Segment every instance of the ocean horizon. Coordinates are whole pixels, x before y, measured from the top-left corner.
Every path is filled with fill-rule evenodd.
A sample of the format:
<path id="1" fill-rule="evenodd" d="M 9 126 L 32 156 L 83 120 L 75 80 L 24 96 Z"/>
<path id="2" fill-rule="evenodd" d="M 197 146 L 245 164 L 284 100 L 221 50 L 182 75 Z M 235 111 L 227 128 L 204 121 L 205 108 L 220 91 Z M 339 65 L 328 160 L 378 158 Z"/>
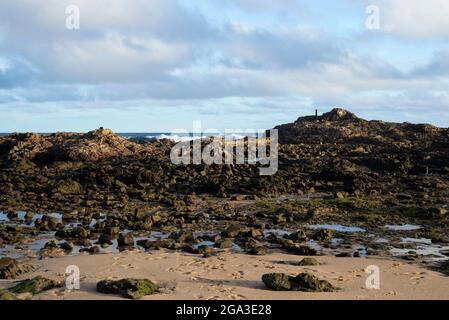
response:
<path id="1" fill-rule="evenodd" d="M 209 133 L 205 132 L 201 133 L 196 133 L 192 132 L 183 134 L 183 133 L 160 132 L 117 132 L 116 134 L 128 140 L 133 139 L 137 140 L 150 139 L 160 140 L 163 139 L 168 139 L 172 140 L 176 142 L 193 140 L 201 138 L 214 136 L 217 137 L 223 137 L 224 133 L 216 134 L 218 133 Z M 226 139 L 242 139 L 247 136 L 256 136 L 256 133 L 247 133 L 243 134 L 236 134 L 226 135 Z M 37 134 L 46 135 L 51 135 L 57 132 L 37 132 Z M 13 132 L 8 133 L 0 133 L 0 136 L 7 136 L 13 134 Z"/>

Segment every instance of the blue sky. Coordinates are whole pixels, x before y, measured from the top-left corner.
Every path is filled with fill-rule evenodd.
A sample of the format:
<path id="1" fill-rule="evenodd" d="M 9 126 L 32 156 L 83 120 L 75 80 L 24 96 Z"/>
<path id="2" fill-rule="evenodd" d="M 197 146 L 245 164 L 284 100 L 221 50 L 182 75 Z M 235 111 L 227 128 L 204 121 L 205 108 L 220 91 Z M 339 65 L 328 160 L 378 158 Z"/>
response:
<path id="1" fill-rule="evenodd" d="M 177 128 L 190 128 L 193 120 L 201 120 L 205 129 L 259 129 L 293 121 L 299 116 L 313 113 L 316 107 L 323 113 L 334 106 L 345 107 L 363 118 L 426 123 L 449 127 L 449 2 L 445 0 L 277 0 L 223 0 L 219 1 L 169 0 L 2 0 L 0 4 L 0 132 L 23 131 L 85 131 L 102 126 L 121 132 L 145 132 L 168 131 Z M 66 6 L 76 4 L 80 11 L 80 30 L 66 29 Z M 374 4 L 379 10 L 379 29 L 366 29 L 367 8 Z"/>

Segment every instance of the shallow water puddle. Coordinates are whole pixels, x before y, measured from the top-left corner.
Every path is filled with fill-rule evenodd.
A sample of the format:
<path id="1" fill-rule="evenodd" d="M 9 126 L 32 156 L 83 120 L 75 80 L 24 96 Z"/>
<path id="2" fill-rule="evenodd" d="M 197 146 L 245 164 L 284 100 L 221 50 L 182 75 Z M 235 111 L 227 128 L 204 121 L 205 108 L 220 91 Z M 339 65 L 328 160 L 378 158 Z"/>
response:
<path id="1" fill-rule="evenodd" d="M 312 229 L 327 229 L 340 232 L 365 232 L 366 230 L 362 228 L 351 226 L 347 226 L 336 224 L 317 224 L 309 226 Z"/>
<path id="2" fill-rule="evenodd" d="M 422 228 L 422 226 L 418 225 L 404 224 L 406 225 L 385 225 L 384 228 L 394 231 L 409 231 L 418 230 Z"/>
<path id="3" fill-rule="evenodd" d="M 58 222 L 62 223 L 62 215 L 59 213 L 37 213 L 33 214 L 33 216 L 30 220 L 25 219 L 26 212 L 22 211 L 17 211 L 17 218 L 10 219 L 7 214 L 8 213 L 2 212 L 0 212 L 0 223 L 3 223 L 7 225 L 11 223 L 15 224 L 19 226 L 34 226 L 36 221 L 46 215 L 50 217 L 54 218 L 58 220 Z"/>
<path id="4" fill-rule="evenodd" d="M 406 237 L 408 238 L 401 238 L 401 241 L 404 243 L 415 243 L 426 244 L 431 245 L 432 244 L 432 240 L 431 239 L 423 238 L 412 238 Z"/>
<path id="5" fill-rule="evenodd" d="M 273 229 L 267 229 L 263 231 L 264 236 L 267 237 L 271 234 L 274 234 L 278 236 L 283 237 L 285 235 L 289 236 L 292 232 L 281 229 L 275 228 L 271 228 Z"/>
<path id="6" fill-rule="evenodd" d="M 215 243 L 216 242 L 210 241 L 202 241 L 193 245 L 194 248 L 198 248 L 202 246 L 213 247 L 214 247 Z"/>
<path id="7" fill-rule="evenodd" d="M 431 256 L 432 260 L 445 260 L 449 259 L 449 257 L 441 253 L 441 252 L 449 249 L 449 246 L 443 246 L 445 247 L 434 245 L 428 246 L 422 245 L 424 246 L 418 246 L 414 249 L 408 249 L 392 248 L 390 251 L 391 254 L 395 256 L 407 255 L 411 253 L 412 252 L 417 254 L 418 255 L 427 256 Z"/>
<path id="8" fill-rule="evenodd" d="M 433 244 L 431 239 L 423 238 L 409 238 L 401 238 L 401 243 L 415 243 L 417 244 L 416 248 L 411 249 L 409 248 L 405 249 L 399 248 L 393 248 L 389 250 L 392 255 L 408 255 L 412 253 L 415 254 L 425 256 L 431 256 L 432 260 L 445 260 L 449 259 L 447 255 L 441 253 L 449 250 L 449 246 L 445 246 L 437 245 Z"/>

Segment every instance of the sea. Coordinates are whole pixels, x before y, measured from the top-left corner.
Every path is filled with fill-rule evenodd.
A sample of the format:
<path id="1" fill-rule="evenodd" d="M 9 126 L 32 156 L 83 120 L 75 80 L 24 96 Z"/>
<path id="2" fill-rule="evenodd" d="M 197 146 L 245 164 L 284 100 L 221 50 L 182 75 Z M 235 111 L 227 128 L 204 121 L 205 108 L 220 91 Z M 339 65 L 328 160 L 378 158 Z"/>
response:
<path id="1" fill-rule="evenodd" d="M 169 139 L 178 142 L 190 141 L 206 137 L 210 137 L 213 136 L 217 137 L 221 137 L 225 136 L 225 139 L 231 140 L 234 139 L 238 140 L 247 137 L 252 137 L 256 136 L 256 133 L 234 134 L 227 135 L 214 133 L 184 133 L 186 134 L 177 133 L 175 134 L 167 132 L 145 132 L 141 133 L 116 133 L 120 136 L 128 140 L 154 140 Z M 0 136 L 6 136 L 12 133 L 0 133 Z M 49 135 L 52 133 L 38 133 L 44 135 Z"/>

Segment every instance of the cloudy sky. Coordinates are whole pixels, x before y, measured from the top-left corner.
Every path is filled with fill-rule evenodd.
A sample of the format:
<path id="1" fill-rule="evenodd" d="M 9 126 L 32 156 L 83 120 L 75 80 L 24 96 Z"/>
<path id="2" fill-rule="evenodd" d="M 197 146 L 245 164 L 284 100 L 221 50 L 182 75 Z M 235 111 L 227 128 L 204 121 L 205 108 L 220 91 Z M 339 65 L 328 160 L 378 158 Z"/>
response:
<path id="1" fill-rule="evenodd" d="M 323 113 L 333 106 L 342 106 L 365 118 L 393 121 L 426 122 L 449 127 L 449 1 L 445 0 L 213 0 L 0 0 L 0 132 L 21 131 L 86 131 L 101 125 L 120 132 L 146 132 L 169 131 L 175 128 L 191 128 L 193 120 L 201 120 L 204 128 L 228 129 L 269 128 L 280 123 L 291 122 L 299 116 L 313 113 L 316 107 Z M 74 4 L 80 9 L 80 30 L 66 28 L 66 7 Z M 370 5 L 379 8 L 379 28 L 375 27 L 371 16 Z"/>

